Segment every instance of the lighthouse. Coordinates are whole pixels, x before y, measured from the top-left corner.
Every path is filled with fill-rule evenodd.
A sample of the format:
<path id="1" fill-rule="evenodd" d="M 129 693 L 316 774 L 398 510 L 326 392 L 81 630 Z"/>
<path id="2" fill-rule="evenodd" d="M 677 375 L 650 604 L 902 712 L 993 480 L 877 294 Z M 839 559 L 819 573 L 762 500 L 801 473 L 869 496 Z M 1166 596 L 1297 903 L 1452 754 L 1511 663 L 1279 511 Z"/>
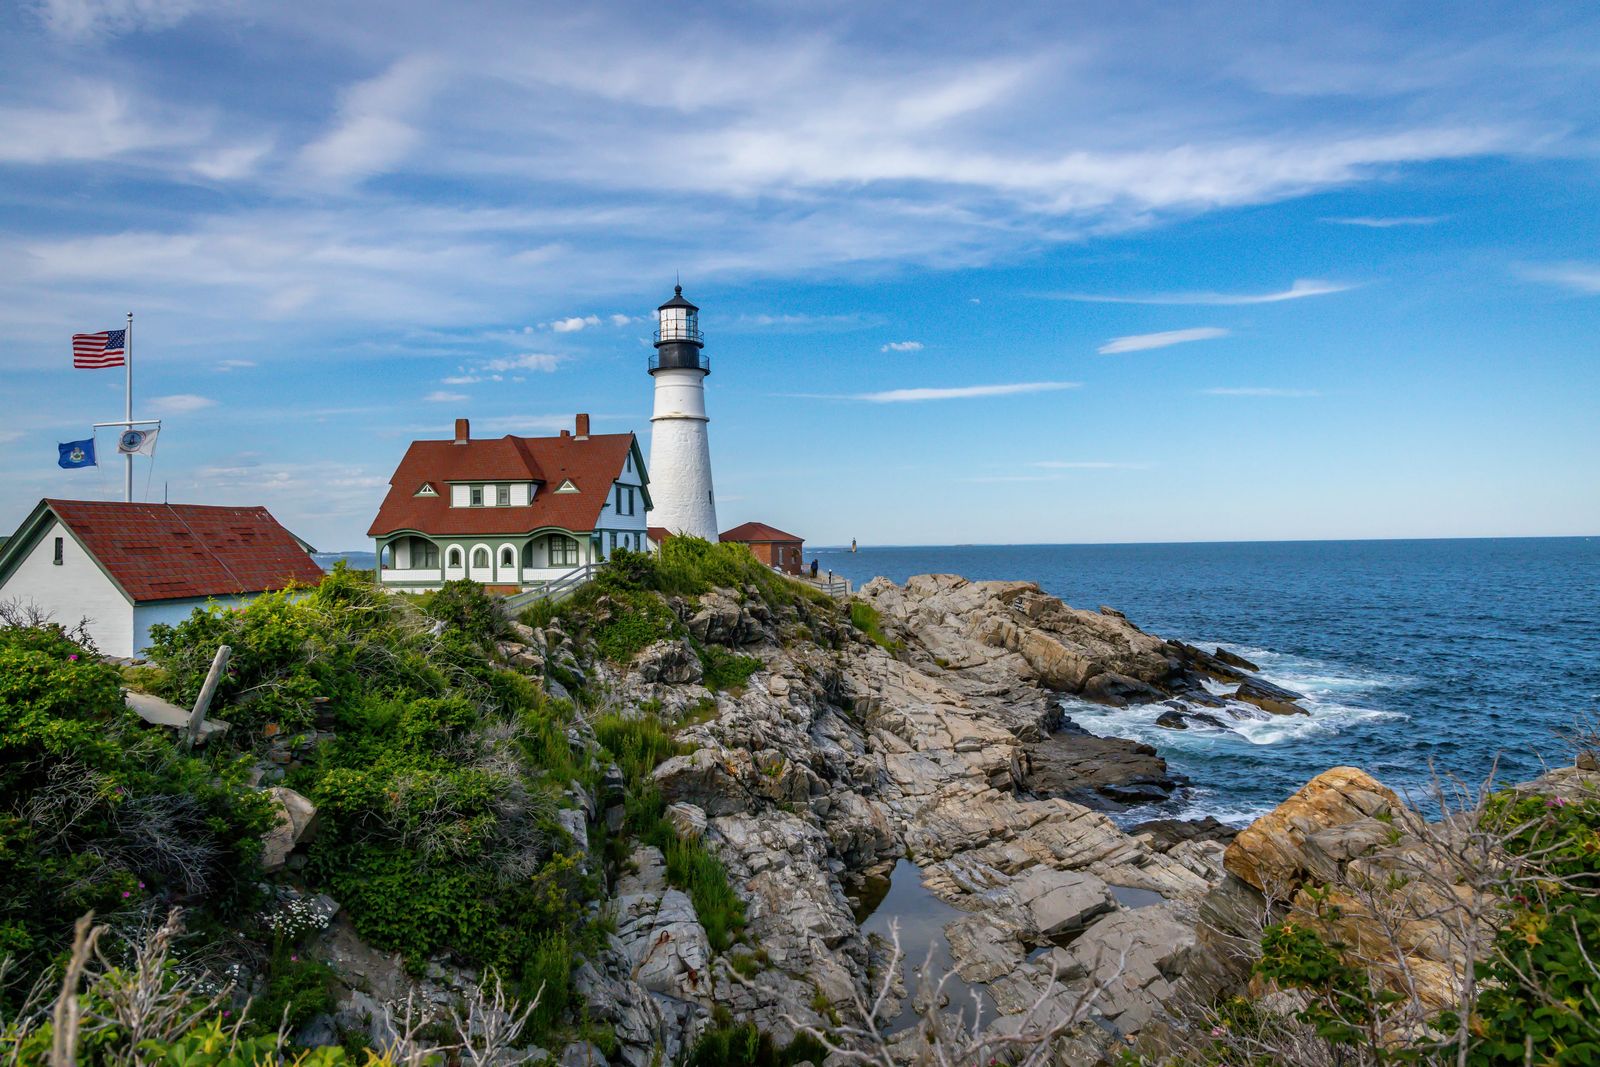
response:
<path id="1" fill-rule="evenodd" d="M 650 461 L 652 509 L 649 518 L 650 525 L 716 542 L 718 534 L 710 458 L 704 384 L 710 369 L 698 323 L 698 308 L 683 297 L 680 284 L 671 299 L 658 308 L 658 326 L 648 370 L 654 380 L 654 404 Z"/>

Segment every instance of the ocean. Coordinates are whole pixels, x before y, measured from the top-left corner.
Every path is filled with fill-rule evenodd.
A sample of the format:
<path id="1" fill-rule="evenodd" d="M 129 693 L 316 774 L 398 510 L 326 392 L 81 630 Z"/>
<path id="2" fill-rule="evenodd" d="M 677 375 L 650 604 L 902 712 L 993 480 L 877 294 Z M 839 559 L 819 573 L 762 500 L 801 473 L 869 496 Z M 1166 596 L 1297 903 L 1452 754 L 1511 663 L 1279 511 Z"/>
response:
<path id="1" fill-rule="evenodd" d="M 1027 579 L 1076 607 L 1113 606 L 1148 632 L 1206 647 L 1221 646 L 1258 663 L 1267 679 L 1305 694 L 1309 717 L 1264 716 L 1217 729 L 1170 730 L 1154 725 L 1161 705 L 1115 709 L 1069 699 L 1063 704 L 1076 723 L 1093 733 L 1134 738 L 1151 744 L 1193 784 L 1163 809 L 1132 814 L 1206 815 L 1240 825 L 1271 808 L 1322 770 L 1341 764 L 1360 766 L 1400 792 L 1423 799 L 1432 770 L 1477 783 L 1493 771 L 1505 782 L 1537 775 L 1542 761 L 1570 762 L 1559 733 L 1600 717 L 1600 537 L 1586 538 L 1213 543 L 1195 544 L 880 547 L 814 550 L 821 566 L 861 583 L 880 575 L 901 582 L 913 574 L 939 572 L 979 579 Z M 349 557 L 352 566 L 372 566 L 370 552 L 327 555 Z"/>
<path id="2" fill-rule="evenodd" d="M 1242 823 L 1271 808 L 1322 770 L 1341 764 L 1361 767 L 1398 791 L 1423 800 L 1432 771 L 1478 783 L 1493 771 L 1505 782 L 1537 775 L 1542 761 L 1571 762 L 1560 733 L 1595 719 L 1600 711 L 1600 538 L 1558 538 L 1107 545 L 901 547 L 815 550 L 821 566 L 860 583 L 880 574 L 900 583 L 913 574 L 939 572 L 979 579 L 1028 579 L 1075 607 L 1113 606 L 1146 631 L 1206 648 L 1220 645 L 1259 664 L 1266 679 L 1306 694 L 1309 717 L 1265 717 L 1218 729 L 1171 730 L 1154 725 L 1161 705 L 1115 709 L 1067 699 L 1064 710 L 1089 732 L 1147 741 L 1194 784 L 1161 813 Z"/>

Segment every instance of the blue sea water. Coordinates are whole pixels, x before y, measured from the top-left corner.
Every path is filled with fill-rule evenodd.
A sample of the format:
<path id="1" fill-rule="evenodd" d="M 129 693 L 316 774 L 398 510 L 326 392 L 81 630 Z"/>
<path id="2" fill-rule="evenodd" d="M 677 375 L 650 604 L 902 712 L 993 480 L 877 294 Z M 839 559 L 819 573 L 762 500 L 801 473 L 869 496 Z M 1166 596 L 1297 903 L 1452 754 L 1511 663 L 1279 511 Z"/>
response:
<path id="1" fill-rule="evenodd" d="M 1266 717 L 1238 722 L 1233 729 L 1168 730 L 1154 725 L 1161 706 L 1115 709 L 1068 700 L 1066 711 L 1090 732 L 1145 740 L 1194 783 L 1174 807 L 1177 813 L 1240 823 L 1270 808 L 1322 770 L 1340 764 L 1360 766 L 1395 788 L 1421 798 L 1432 769 L 1478 781 L 1498 766 L 1499 779 L 1514 782 L 1538 773 L 1542 761 L 1571 762 L 1558 734 L 1600 710 L 1600 537 L 1582 538 L 1102 545 L 903 547 L 817 550 L 820 565 L 859 583 L 881 574 L 898 582 L 918 573 L 957 573 L 972 579 L 1027 579 L 1076 607 L 1114 606 L 1146 631 L 1206 647 L 1220 645 L 1257 662 L 1266 678 L 1306 694 L 1310 717 Z"/>

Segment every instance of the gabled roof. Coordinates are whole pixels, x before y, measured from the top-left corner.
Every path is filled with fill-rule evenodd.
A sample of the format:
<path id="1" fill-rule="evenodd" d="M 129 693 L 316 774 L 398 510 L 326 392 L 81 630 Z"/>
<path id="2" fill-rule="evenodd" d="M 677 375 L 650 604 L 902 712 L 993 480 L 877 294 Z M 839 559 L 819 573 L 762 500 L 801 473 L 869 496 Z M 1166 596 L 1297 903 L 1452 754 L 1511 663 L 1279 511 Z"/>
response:
<path id="1" fill-rule="evenodd" d="M 769 525 L 758 522 L 747 522 L 719 535 L 719 540 L 723 542 L 757 543 L 772 542 L 804 542 L 802 537 L 787 533 Z"/>
<path id="2" fill-rule="evenodd" d="M 670 538 L 675 536 L 669 528 L 662 526 L 647 526 L 647 536 L 650 541 L 658 545 L 665 543 Z"/>
<path id="3" fill-rule="evenodd" d="M 288 531 L 264 508 L 47 499 L 38 505 L 0 556 L 0 580 L 5 577 L 34 542 L 33 530 L 43 530 L 45 517 L 52 513 L 133 603 L 247 594 L 297 585 L 308 586 L 319 583 L 325 573 L 309 556 L 312 547 Z"/>
<path id="4" fill-rule="evenodd" d="M 533 438 L 511 436 L 469 441 L 429 440 L 412 442 L 390 481 L 390 488 L 367 534 L 375 538 L 408 529 L 433 536 L 517 535 L 544 528 L 592 531 L 630 452 L 634 455 L 643 485 L 649 483 L 633 433 Z M 540 485 L 531 504 L 520 506 L 452 507 L 447 482 L 533 482 Z M 415 497 L 415 488 L 426 480 L 441 488 L 438 497 Z M 570 480 L 577 491 L 557 492 L 555 488 Z M 644 505 L 650 507 L 647 488 Z"/>

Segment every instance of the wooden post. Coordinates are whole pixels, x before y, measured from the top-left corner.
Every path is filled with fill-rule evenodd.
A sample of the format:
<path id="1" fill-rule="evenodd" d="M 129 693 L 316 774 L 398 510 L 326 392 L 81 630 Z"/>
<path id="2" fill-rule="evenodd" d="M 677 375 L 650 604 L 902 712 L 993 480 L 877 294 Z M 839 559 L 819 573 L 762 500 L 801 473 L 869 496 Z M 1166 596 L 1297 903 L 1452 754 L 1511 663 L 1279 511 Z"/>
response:
<path id="1" fill-rule="evenodd" d="M 190 750 L 198 738 L 204 721 L 222 672 L 226 666 L 231 650 L 228 645 L 220 645 L 216 653 L 190 717 L 186 733 L 185 748 Z"/>

